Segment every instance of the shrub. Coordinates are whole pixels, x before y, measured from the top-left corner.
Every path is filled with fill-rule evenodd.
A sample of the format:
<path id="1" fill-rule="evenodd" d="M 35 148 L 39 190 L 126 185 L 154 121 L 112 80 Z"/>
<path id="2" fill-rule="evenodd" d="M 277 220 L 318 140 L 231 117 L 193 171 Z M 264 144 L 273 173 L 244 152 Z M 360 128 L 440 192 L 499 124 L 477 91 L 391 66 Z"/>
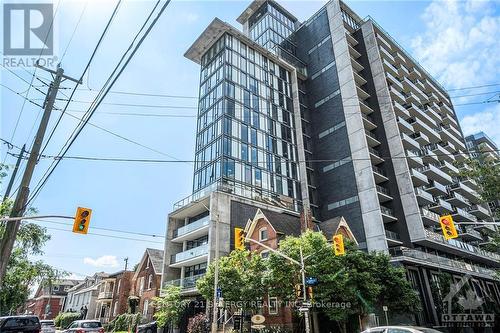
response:
<path id="1" fill-rule="evenodd" d="M 59 313 L 54 320 L 55 326 L 64 329 L 68 327 L 73 321 L 78 320 L 81 318 L 81 314 L 78 312 L 62 312 L 64 313 Z"/>
<path id="2" fill-rule="evenodd" d="M 118 316 L 106 325 L 105 324 L 105 329 L 107 332 L 130 331 L 135 332 L 137 325 L 141 324 L 142 316 L 140 313 L 135 314 L 123 314 Z"/>
<path id="3" fill-rule="evenodd" d="M 201 313 L 200 313 L 189 319 L 187 330 L 188 333 L 203 333 L 207 332 L 206 327 L 206 318 L 205 314 Z"/>

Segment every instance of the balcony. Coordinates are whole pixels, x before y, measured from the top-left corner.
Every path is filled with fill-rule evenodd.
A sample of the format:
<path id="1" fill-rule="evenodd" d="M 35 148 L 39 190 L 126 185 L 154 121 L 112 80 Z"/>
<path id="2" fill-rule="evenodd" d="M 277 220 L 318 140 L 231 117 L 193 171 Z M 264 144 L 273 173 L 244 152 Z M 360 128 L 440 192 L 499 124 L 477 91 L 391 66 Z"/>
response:
<path id="1" fill-rule="evenodd" d="M 432 108 L 428 106 L 425 106 L 424 109 L 424 113 L 437 124 L 439 124 L 442 120 L 441 121 L 441 116 Z"/>
<path id="2" fill-rule="evenodd" d="M 476 204 L 480 203 L 480 197 L 478 193 L 466 185 L 462 182 L 458 182 L 449 186 L 450 191 L 457 192 L 461 194 L 468 199 L 473 203 Z"/>
<path id="3" fill-rule="evenodd" d="M 384 47 L 388 50 L 390 51 L 392 50 L 392 46 L 391 45 L 381 34 L 377 33 L 376 32 L 376 36 L 379 44 L 380 45 Z"/>
<path id="4" fill-rule="evenodd" d="M 99 300 L 103 300 L 112 299 L 113 297 L 113 292 L 109 292 L 110 291 L 106 292 L 101 292 L 98 294 L 98 298 Z"/>
<path id="5" fill-rule="evenodd" d="M 377 128 L 377 125 L 375 125 L 373 118 L 370 117 L 370 116 L 363 113 L 361 113 L 362 119 L 363 117 L 363 122 L 365 129 L 369 131 L 373 130 Z"/>
<path id="6" fill-rule="evenodd" d="M 380 206 L 380 208 L 384 224 L 385 223 L 398 221 L 394 214 L 393 210 L 384 206 Z"/>
<path id="7" fill-rule="evenodd" d="M 375 166 L 372 166 L 373 171 L 376 185 L 377 184 L 379 184 L 389 180 L 384 170 L 381 169 Z"/>
<path id="8" fill-rule="evenodd" d="M 396 115 L 404 119 L 406 119 L 410 117 L 411 116 L 407 109 L 406 108 L 402 106 L 402 104 L 394 100 L 393 101 L 393 107 Z"/>
<path id="9" fill-rule="evenodd" d="M 389 72 L 386 72 L 386 76 L 389 83 L 389 85 L 391 85 L 396 86 L 401 92 L 403 89 L 403 87 L 401 83 L 397 77 L 393 75 Z"/>
<path id="10" fill-rule="evenodd" d="M 401 117 L 397 117 L 397 120 L 400 132 L 403 133 L 410 135 L 414 132 L 414 129 L 412 125 Z"/>
<path id="11" fill-rule="evenodd" d="M 491 224 L 487 224 L 483 222 L 484 223 L 479 224 L 475 226 L 474 225 L 474 229 L 483 231 L 487 233 L 491 233 L 495 232 L 497 227 L 495 225 Z"/>
<path id="12" fill-rule="evenodd" d="M 420 99 L 424 100 L 428 99 L 427 98 L 426 94 L 419 89 L 412 81 L 407 78 L 403 78 L 405 79 L 402 81 L 404 89 L 405 92 L 409 92 L 416 93 Z"/>
<path id="13" fill-rule="evenodd" d="M 390 191 L 386 188 L 379 185 L 376 185 L 376 187 L 378 198 L 380 203 L 383 203 L 392 200 L 392 196 L 390 195 Z"/>
<path id="14" fill-rule="evenodd" d="M 416 79 L 421 79 L 422 77 L 422 75 L 419 69 L 416 68 L 418 67 L 413 67 L 410 71 L 409 75 L 411 79 L 415 80 Z"/>
<path id="15" fill-rule="evenodd" d="M 354 79 L 358 86 L 361 86 L 367 83 L 367 81 L 360 75 L 356 72 L 353 72 L 354 76 Z"/>
<path id="16" fill-rule="evenodd" d="M 349 44 L 348 45 L 349 52 L 352 58 L 353 57 L 355 59 L 359 58 L 361 55 L 354 47 Z"/>
<path id="17" fill-rule="evenodd" d="M 461 208 L 469 207 L 470 203 L 465 197 L 456 192 L 452 192 L 444 199 L 448 202 L 454 206 Z"/>
<path id="18" fill-rule="evenodd" d="M 431 164 L 417 170 L 419 171 L 426 175 L 429 179 L 436 180 L 442 184 L 443 184 L 447 185 L 452 183 L 453 181 L 452 177 L 435 166 Z"/>
<path id="19" fill-rule="evenodd" d="M 397 50 L 393 52 L 394 58 L 396 62 L 397 63 L 403 65 L 406 61 L 405 56 L 398 50 Z"/>
<path id="20" fill-rule="evenodd" d="M 188 239 L 195 239 L 208 233 L 208 230 L 210 221 L 209 216 L 207 216 L 200 219 L 190 223 L 186 225 L 175 230 L 172 241 L 175 242 L 181 242 Z"/>
<path id="21" fill-rule="evenodd" d="M 447 196 L 448 194 L 448 190 L 446 186 L 439 183 L 439 182 L 432 180 L 431 180 L 428 186 L 425 186 L 426 191 L 427 191 L 435 196 L 440 196 L 444 195 Z"/>
<path id="22" fill-rule="evenodd" d="M 191 290 L 196 289 L 196 281 L 200 278 L 204 276 L 206 274 L 198 274 L 200 275 L 189 276 L 191 277 L 186 277 L 182 279 L 178 279 L 169 281 L 166 281 L 165 284 L 164 288 L 167 286 L 171 285 L 179 287 L 181 287 L 181 293 L 185 293 Z"/>
<path id="23" fill-rule="evenodd" d="M 421 216 L 424 225 L 429 226 L 435 226 L 439 224 L 439 218 L 440 218 L 439 214 L 432 212 L 425 208 L 420 208 Z"/>
<path id="24" fill-rule="evenodd" d="M 449 174 L 455 174 L 455 175 L 459 174 L 459 171 L 457 167 L 445 160 L 439 164 L 440 169 Z"/>
<path id="25" fill-rule="evenodd" d="M 424 186 L 429 184 L 429 181 L 427 177 L 416 169 L 415 168 L 410 170 L 413 184 L 416 187 Z"/>
<path id="26" fill-rule="evenodd" d="M 365 100 L 371 96 L 365 91 L 365 90 L 360 87 L 356 85 L 357 94 L 360 100 Z"/>
<path id="27" fill-rule="evenodd" d="M 379 152 L 376 149 L 369 147 L 368 148 L 370 154 L 370 158 L 373 165 L 377 165 L 383 162 L 384 162 L 384 160 L 381 156 Z"/>
<path id="28" fill-rule="evenodd" d="M 170 267 L 176 267 L 189 266 L 201 263 L 207 261 L 208 253 L 208 243 L 176 254 L 171 256 L 171 260 Z"/>
<path id="29" fill-rule="evenodd" d="M 415 191 L 417 199 L 418 202 L 420 206 L 426 206 L 434 203 L 434 198 L 432 195 L 421 188 L 416 188 Z"/>
<path id="30" fill-rule="evenodd" d="M 421 132 L 415 132 L 414 134 L 410 135 L 414 140 L 418 142 L 421 146 L 425 146 L 429 144 L 430 142 L 428 136 Z"/>
<path id="31" fill-rule="evenodd" d="M 382 59 L 383 66 L 385 70 L 389 73 L 394 76 L 398 76 L 398 70 L 394 65 L 390 63 L 390 61 L 384 58 L 385 59 Z"/>
<path id="32" fill-rule="evenodd" d="M 369 147 L 374 147 L 380 145 L 380 140 L 379 142 L 375 134 L 371 132 L 365 130 L 366 138 L 367 138 L 367 142 Z"/>
<path id="33" fill-rule="evenodd" d="M 351 46 L 355 46 L 359 43 L 358 42 L 347 29 L 346 32 L 346 37 L 348 41 Z"/>
<path id="34" fill-rule="evenodd" d="M 408 135 L 404 133 L 401 133 L 401 137 L 403 144 L 404 148 L 407 150 L 420 150 L 420 144 Z"/>
<path id="35" fill-rule="evenodd" d="M 380 47 L 379 49 L 382 57 L 387 60 L 392 64 L 396 64 L 396 62 L 394 56 L 384 47 Z"/>
<path id="36" fill-rule="evenodd" d="M 422 158 L 425 163 L 431 164 L 439 162 L 439 159 L 435 152 L 434 152 L 427 148 L 423 148 L 425 149 L 422 149 Z"/>
<path id="37" fill-rule="evenodd" d="M 395 87 L 391 86 L 390 85 L 389 89 L 392 99 L 401 104 L 405 104 L 406 102 L 406 97 L 398 91 Z"/>
<path id="38" fill-rule="evenodd" d="M 435 204 L 430 207 L 430 210 L 441 215 L 445 215 L 449 214 L 453 212 L 453 206 L 441 198 L 437 198 L 435 201 Z"/>
<path id="39" fill-rule="evenodd" d="M 430 267 L 434 269 L 438 267 L 441 269 L 463 273 L 490 279 L 495 273 L 495 271 L 478 265 L 472 264 L 466 262 L 448 258 L 425 252 L 413 249 L 403 248 L 396 249 L 391 249 L 392 260 L 398 260 L 399 257 L 402 260 L 411 262 Z"/>
<path id="40" fill-rule="evenodd" d="M 360 63 L 351 57 L 352 58 L 350 58 L 353 69 L 357 72 L 359 72 L 363 70 L 364 68 Z"/>
<path id="41" fill-rule="evenodd" d="M 477 222 L 477 218 L 473 215 L 469 213 L 465 210 L 457 207 L 455 207 L 453 211 L 452 216 L 456 221 L 457 222 Z"/>
<path id="42" fill-rule="evenodd" d="M 414 168 L 423 167 L 424 165 L 422 158 L 420 157 L 418 152 L 415 152 L 410 150 L 406 150 L 406 155 L 408 159 L 408 164 L 410 168 Z"/>
<path id="43" fill-rule="evenodd" d="M 416 93 L 409 91 L 411 92 L 409 92 L 405 94 L 406 100 L 407 102 L 412 103 L 421 104 L 421 100 L 420 99 Z"/>
<path id="44" fill-rule="evenodd" d="M 445 240 L 443 236 L 430 230 L 426 229 L 425 231 L 426 235 L 426 240 L 421 242 L 428 246 L 434 247 L 441 250 L 472 259 L 483 262 L 498 267 L 500 266 L 500 255 L 490 252 L 484 250 L 476 246 L 460 241 L 456 239 Z"/>
<path id="45" fill-rule="evenodd" d="M 427 147 L 434 153 L 435 153 L 439 160 L 446 160 L 452 162 L 454 161 L 454 157 L 451 152 L 446 149 L 442 144 L 432 144 Z"/>
<path id="46" fill-rule="evenodd" d="M 479 219 L 485 220 L 490 218 L 491 216 L 489 209 L 479 204 L 474 204 L 468 212 L 474 215 Z"/>
<path id="47" fill-rule="evenodd" d="M 364 101 L 360 100 L 359 100 L 361 112 L 368 115 L 374 112 L 372 108 L 367 105 Z"/>
<path id="48" fill-rule="evenodd" d="M 483 237 L 482 236 L 479 232 L 475 230 L 471 227 L 465 227 L 463 231 L 459 231 L 459 237 L 464 240 L 475 241 L 483 241 Z"/>
<path id="49" fill-rule="evenodd" d="M 416 117 L 411 118 L 407 120 L 413 127 L 416 131 L 419 131 L 425 133 L 428 138 L 429 143 L 436 143 L 440 141 L 441 139 L 437 132 L 433 129 L 427 124 L 420 119 Z"/>
<path id="50" fill-rule="evenodd" d="M 409 71 L 407 67 L 406 66 L 406 65 L 401 64 L 399 68 L 399 73 L 398 73 L 399 75 L 398 76 L 402 78 L 409 76 Z"/>
<path id="51" fill-rule="evenodd" d="M 388 245 L 389 246 L 396 246 L 401 245 L 403 244 L 398 233 L 387 230 L 385 230 L 385 234 Z"/>

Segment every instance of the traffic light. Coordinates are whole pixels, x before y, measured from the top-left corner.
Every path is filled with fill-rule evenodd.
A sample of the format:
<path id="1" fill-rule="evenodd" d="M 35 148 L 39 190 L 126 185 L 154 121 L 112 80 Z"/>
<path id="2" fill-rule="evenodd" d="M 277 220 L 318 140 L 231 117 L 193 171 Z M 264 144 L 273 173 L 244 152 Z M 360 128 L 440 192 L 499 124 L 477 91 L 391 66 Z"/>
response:
<path id="1" fill-rule="evenodd" d="M 87 234 L 90 222 L 91 214 L 92 214 L 92 210 L 88 208 L 78 207 L 75 218 L 72 232 L 73 231 L 74 233 Z"/>
<path id="2" fill-rule="evenodd" d="M 345 253 L 343 238 L 343 236 L 342 234 L 338 234 L 333 236 L 333 244 L 334 252 L 336 256 L 344 255 Z"/>
<path id="3" fill-rule="evenodd" d="M 246 237 L 244 229 L 240 228 L 234 228 L 235 245 L 235 249 L 242 250 L 246 249 L 245 248 L 245 237 Z"/>
<path id="4" fill-rule="evenodd" d="M 458 234 L 454 224 L 453 219 L 451 215 L 447 215 L 445 216 L 441 216 L 439 220 L 444 237 L 447 240 L 451 239 L 459 237 L 458 236 Z"/>
<path id="5" fill-rule="evenodd" d="M 307 299 L 309 300 L 313 300 L 313 287 L 309 286 L 308 288 L 307 286 Z"/>
<path id="6" fill-rule="evenodd" d="M 295 287 L 295 294 L 297 298 L 298 299 L 302 299 L 303 297 L 303 288 L 302 284 L 296 284 Z"/>

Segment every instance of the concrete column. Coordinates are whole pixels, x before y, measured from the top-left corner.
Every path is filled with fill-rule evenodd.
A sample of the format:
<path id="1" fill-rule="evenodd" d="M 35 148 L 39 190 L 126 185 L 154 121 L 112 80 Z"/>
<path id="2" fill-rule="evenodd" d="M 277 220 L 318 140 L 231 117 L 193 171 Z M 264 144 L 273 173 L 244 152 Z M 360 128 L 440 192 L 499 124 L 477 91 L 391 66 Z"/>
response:
<path id="1" fill-rule="evenodd" d="M 360 106 L 358 102 L 358 98 L 355 79 L 344 26 L 339 0 L 329 1 L 326 7 L 337 69 L 341 95 L 353 166 L 356 177 L 356 183 L 361 210 L 367 250 L 389 252 L 385 236 L 385 230 L 382 218 L 368 147 Z M 346 221 L 352 224 L 353 221 Z"/>
<path id="2" fill-rule="evenodd" d="M 367 21 L 361 26 L 368 59 L 370 66 L 383 123 L 396 180 L 409 235 L 412 242 L 419 239 L 425 239 L 425 231 L 421 217 L 407 161 L 397 122 L 397 118 L 394 111 L 384 70 L 373 25 L 371 21 Z"/>

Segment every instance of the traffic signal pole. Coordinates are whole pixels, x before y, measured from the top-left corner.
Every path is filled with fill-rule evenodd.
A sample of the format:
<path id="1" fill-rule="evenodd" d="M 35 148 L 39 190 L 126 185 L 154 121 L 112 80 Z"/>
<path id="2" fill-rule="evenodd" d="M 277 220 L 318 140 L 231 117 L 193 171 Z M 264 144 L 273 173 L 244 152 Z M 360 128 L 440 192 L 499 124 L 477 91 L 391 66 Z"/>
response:
<path id="1" fill-rule="evenodd" d="M 44 104 L 44 112 L 37 131 L 35 138 L 22 179 L 21 183 L 10 214 L 10 218 L 22 217 L 25 211 L 29 194 L 29 187 L 39 156 L 44 137 L 59 88 L 60 84 L 64 78 L 78 83 L 82 83 L 80 81 L 64 75 L 64 71 L 59 64 L 56 71 L 40 66 L 37 62 L 36 66 L 52 74 L 53 80 L 50 85 L 47 94 Z M 20 225 L 21 221 L 17 220 L 6 224 L 5 231 L 0 242 L 0 287 L 2 284 Z"/>

